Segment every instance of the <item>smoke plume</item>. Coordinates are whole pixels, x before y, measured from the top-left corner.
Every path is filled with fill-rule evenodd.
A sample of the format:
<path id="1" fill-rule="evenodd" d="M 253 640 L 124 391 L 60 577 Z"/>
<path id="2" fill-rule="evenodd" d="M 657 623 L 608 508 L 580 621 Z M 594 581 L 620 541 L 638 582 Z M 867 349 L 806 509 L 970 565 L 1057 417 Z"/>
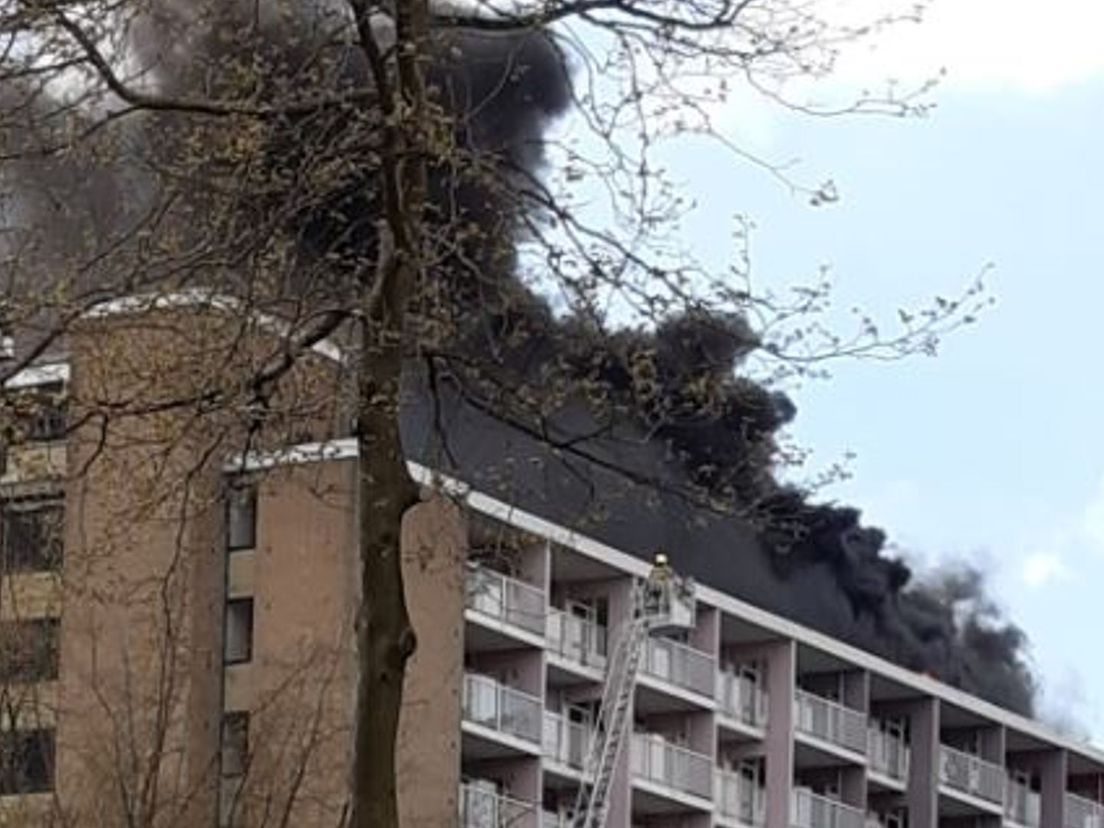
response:
<path id="1" fill-rule="evenodd" d="M 541 167 L 544 129 L 570 102 L 569 71 L 553 37 L 539 31 L 501 36 L 458 29 L 436 39 L 429 79 L 435 102 L 452 116 L 455 153 L 432 166 L 432 220 L 461 240 L 434 268 L 437 285 L 448 298 L 448 332 L 433 376 L 424 375 L 424 354 L 411 364 L 413 395 L 402 417 L 409 454 L 450 469 L 486 489 L 502 488 L 521 505 L 575 526 L 596 499 L 607 511 L 587 531 L 645 558 L 664 545 L 681 571 L 747 600 L 1020 712 L 1032 712 L 1033 689 L 1021 631 L 1001 620 L 978 574 L 968 570 L 915 577 L 905 563 L 886 552 L 884 532 L 863 525 L 856 509 L 820 504 L 776 481 L 777 433 L 797 413 L 790 399 L 741 375 L 744 360 L 760 343 L 744 318 L 694 310 L 662 319 L 653 329 L 604 333 L 584 317 L 559 317 L 519 278 L 517 251 L 529 209 L 516 193 Z M 121 120 L 97 136 L 112 153 L 10 162 L 0 174 L 7 196 L 3 245 L 13 292 L 31 299 L 64 261 L 79 261 L 83 289 L 138 289 L 159 279 L 179 279 L 181 260 L 202 278 L 226 278 L 228 260 L 285 272 L 280 287 L 322 299 L 349 289 L 341 277 L 377 253 L 380 205 L 367 137 L 379 130 L 379 116 L 362 108 L 308 110 L 266 123 L 258 134 L 168 113 Z M 120 27 L 131 76 L 164 95 L 213 97 L 248 82 L 252 100 L 294 102 L 320 89 L 338 93 L 364 87 L 368 73 L 339 3 L 282 0 L 199 3 L 194 0 L 155 0 L 151 10 Z M 72 110 L 63 117 L 49 90 L 9 81 L 0 98 L 8 117 L 2 139 L 9 152 L 72 133 Z M 237 200 L 203 182 L 219 181 L 220 166 L 244 145 L 257 154 L 258 181 L 243 180 Z M 160 204 L 168 180 L 174 182 L 172 203 Z M 262 185 L 276 180 L 286 185 L 273 197 Z"/>

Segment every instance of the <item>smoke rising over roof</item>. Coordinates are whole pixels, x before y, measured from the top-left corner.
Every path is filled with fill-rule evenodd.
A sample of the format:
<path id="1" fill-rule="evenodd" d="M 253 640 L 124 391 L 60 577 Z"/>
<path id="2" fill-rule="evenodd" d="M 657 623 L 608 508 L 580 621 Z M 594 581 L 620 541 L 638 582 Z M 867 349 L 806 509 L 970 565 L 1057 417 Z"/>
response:
<path id="1" fill-rule="evenodd" d="M 443 161 L 432 169 L 433 222 L 481 229 L 433 271 L 451 296 L 454 359 L 443 358 L 446 377 L 429 376 L 413 361 L 403 436 L 410 453 L 530 509 L 646 558 L 663 546 L 679 570 L 726 592 L 1021 712 L 1031 712 L 1034 685 L 1024 660 L 1022 634 L 998 615 L 977 572 L 961 571 L 914 578 L 907 565 L 886 552 L 883 531 L 862 525 L 859 510 L 818 504 L 776 480 L 777 432 L 797 413 L 790 399 L 740 374 L 744 360 L 759 344 L 745 319 L 691 310 L 662 319 L 655 328 L 600 335 L 589 319 L 557 316 L 519 277 L 517 252 L 527 208 L 508 184 L 524 182 L 540 169 L 544 128 L 567 108 L 570 99 L 569 72 L 554 40 L 544 33 L 488 34 L 460 30 L 441 36 L 429 76 L 437 101 L 454 116 L 454 137 L 466 163 Z M 368 76 L 360 54 L 343 38 L 347 23 L 338 4 L 284 0 L 223 2 L 209 6 L 189 0 L 155 0 L 152 13 L 130 22 L 130 43 L 144 83 L 173 95 L 213 94 L 231 81 L 229 67 L 259 60 L 274 70 L 254 80 L 256 101 L 295 100 L 303 89 L 355 90 Z M 6 224 L 47 231 L 60 249 L 34 248 L 44 262 L 79 253 L 98 264 L 83 276 L 94 285 L 120 285 L 120 268 L 140 274 L 122 281 L 128 289 L 149 278 L 139 252 L 120 245 L 145 198 L 158 189 L 157 163 L 197 136 L 170 113 L 122 122 L 111 133 L 128 147 L 122 159 L 98 166 L 72 158 L 7 165 L 1 176 L 11 195 Z M 369 261 L 375 255 L 380 206 L 370 165 L 356 163 L 363 150 L 333 119 L 313 123 L 309 113 L 272 125 L 269 172 L 291 180 L 313 152 L 347 152 L 350 162 L 318 191 L 288 207 L 252 200 L 225 218 L 226 227 L 293 228 L 289 269 L 308 273 L 322 250 Z M 62 128 L 49 122 L 50 100 L 13 84 L 2 100 L 26 100 L 26 123 L 3 136 L 8 149 Z M 476 354 L 488 358 L 491 383 L 459 366 L 461 356 Z M 177 226 L 202 210 L 204 193 L 186 191 Z M 303 277 L 294 289 L 315 296 L 334 289 L 327 279 Z M 503 398 L 523 390 L 540 403 L 527 409 Z M 6 251 L 14 254 L 24 234 L 7 235 Z M 497 173 L 488 177 L 473 158 Z M 562 389 L 553 406 L 549 389 Z"/>

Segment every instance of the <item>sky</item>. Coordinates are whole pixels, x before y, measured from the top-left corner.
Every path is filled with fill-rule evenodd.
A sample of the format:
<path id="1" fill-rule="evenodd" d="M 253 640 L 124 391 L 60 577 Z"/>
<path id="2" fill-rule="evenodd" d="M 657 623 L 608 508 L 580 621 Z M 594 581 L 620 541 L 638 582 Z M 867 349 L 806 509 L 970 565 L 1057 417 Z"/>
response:
<path id="1" fill-rule="evenodd" d="M 1098 149 L 1104 130 L 1104 5 L 1090 0 L 1049 0 L 1044 14 L 1038 4 L 1011 0 L 936 0 L 922 24 L 904 26 L 883 36 L 878 49 L 862 47 L 844 56 L 833 92 L 891 77 L 916 80 L 947 70 L 932 98 L 938 107 L 925 119 L 809 119 L 739 95 L 725 112 L 724 125 L 735 139 L 770 161 L 800 160 L 791 172 L 813 184 L 831 176 L 842 194 L 839 204 L 814 209 L 764 173 L 711 145 L 685 147 L 670 158 L 672 173 L 697 195 L 703 207 L 687 222 L 687 239 L 708 258 L 728 255 L 733 213 L 753 218 L 752 259 L 758 279 L 777 285 L 810 280 L 825 263 L 833 269 L 839 305 L 858 304 L 887 318 L 938 293 L 952 294 L 991 263 L 985 282 L 996 303 L 976 325 L 945 340 L 938 356 L 888 364 L 839 363 L 829 381 L 803 385 L 791 394 L 800 410 L 791 435 L 813 451 L 812 468 L 824 467 L 853 451 L 852 479 L 834 485 L 824 496 L 860 507 L 869 523 L 884 527 L 900 550 L 922 568 L 947 560 L 970 560 L 988 573 L 994 598 L 1031 638 L 1030 657 L 1042 684 L 1041 717 L 1078 727 L 1104 745 L 1104 661 L 1096 611 L 1104 597 L 1104 380 L 1099 316 L 1104 305 L 1104 155 Z M 875 8 L 881 0 L 836 0 L 848 14 Z"/>

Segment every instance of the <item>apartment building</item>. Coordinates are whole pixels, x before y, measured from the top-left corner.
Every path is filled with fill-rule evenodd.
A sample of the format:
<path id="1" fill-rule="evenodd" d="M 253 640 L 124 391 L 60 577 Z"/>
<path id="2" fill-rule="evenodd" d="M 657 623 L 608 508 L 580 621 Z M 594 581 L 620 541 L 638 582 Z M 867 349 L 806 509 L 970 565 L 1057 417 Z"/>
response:
<path id="1" fill-rule="evenodd" d="M 89 447 L 65 443 L 49 417 L 31 443 L 9 453 L 0 483 L 3 501 L 2 690 L 0 717 L 0 825 L 115 825 L 126 808 L 146 809 L 153 825 L 339 825 L 345 805 L 355 672 L 352 632 L 357 601 L 354 441 L 338 439 L 225 458 L 197 485 L 204 497 L 180 519 L 175 493 L 121 528 L 113 499 L 133 486 L 156 487 L 134 461 L 112 458 L 98 478 L 74 477 Z M 693 616 L 685 628 L 647 637 L 632 692 L 629 731 L 617 760 L 606 825 L 617 828 L 1104 828 L 1104 752 L 700 583 L 693 586 Z M 428 498 L 403 528 L 404 562 L 419 649 L 411 666 L 400 738 L 400 804 L 409 825 L 481 828 L 570 828 L 578 787 L 588 778 L 589 745 L 613 654 L 632 614 L 634 589 L 653 563 L 413 464 Z M 32 368 L 8 387 L 54 387 L 81 382 L 82 356 L 75 350 L 69 362 Z M 677 572 L 681 550 L 668 550 Z"/>

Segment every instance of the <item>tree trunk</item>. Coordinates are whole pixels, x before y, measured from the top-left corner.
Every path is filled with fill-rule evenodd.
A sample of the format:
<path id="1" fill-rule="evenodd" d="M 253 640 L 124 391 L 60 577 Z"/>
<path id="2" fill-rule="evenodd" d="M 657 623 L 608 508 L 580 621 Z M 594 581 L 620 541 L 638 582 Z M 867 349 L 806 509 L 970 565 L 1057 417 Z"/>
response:
<path id="1" fill-rule="evenodd" d="M 414 651 L 415 641 L 406 606 L 401 566 L 400 536 L 403 513 L 417 501 L 417 487 L 409 477 L 399 437 L 397 414 L 401 352 L 397 346 L 369 348 L 361 367 L 359 453 L 359 520 L 362 603 L 357 631 L 360 672 L 355 711 L 356 728 L 353 791 L 353 827 L 358 828 L 392 828 L 399 825 L 396 792 L 396 743 L 406 661 Z"/>
<path id="2" fill-rule="evenodd" d="M 405 600 L 400 544 L 403 513 L 418 501 L 418 490 L 408 473 L 399 432 L 400 391 L 407 316 L 412 297 L 424 278 L 424 215 L 427 187 L 425 148 L 428 120 L 424 70 L 429 18 L 427 0 L 397 0 L 394 5 L 396 45 L 394 85 L 377 76 L 385 119 L 380 175 L 384 212 L 375 279 L 363 286 L 358 369 L 358 496 L 362 602 L 357 632 L 360 673 L 356 700 L 352 800 L 352 828 L 398 828 L 396 747 L 405 667 L 416 643 Z M 358 14 L 360 26 L 367 27 L 367 15 Z M 361 37 L 373 37 L 363 27 Z"/>

